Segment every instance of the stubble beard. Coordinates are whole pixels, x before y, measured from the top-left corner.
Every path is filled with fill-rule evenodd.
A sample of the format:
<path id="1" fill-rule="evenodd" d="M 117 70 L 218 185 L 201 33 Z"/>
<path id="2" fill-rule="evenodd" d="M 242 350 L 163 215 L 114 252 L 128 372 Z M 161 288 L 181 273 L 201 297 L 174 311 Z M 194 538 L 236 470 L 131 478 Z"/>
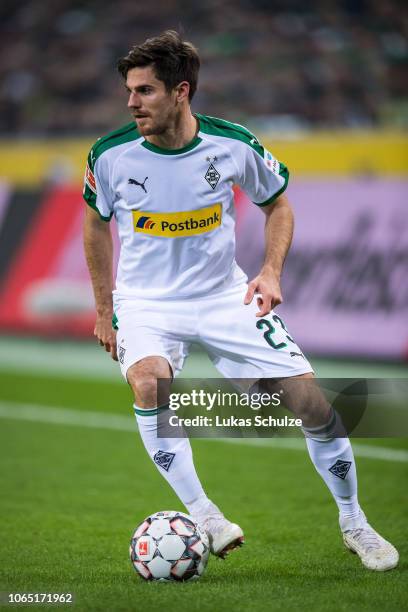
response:
<path id="1" fill-rule="evenodd" d="M 142 136 L 161 136 L 167 132 L 172 125 L 176 119 L 176 114 L 175 110 L 168 107 L 164 107 L 160 114 L 157 109 L 156 113 L 156 117 L 154 120 L 150 114 L 149 119 L 149 128 L 147 125 L 145 128 L 138 126 L 136 119 L 135 120 L 137 129 Z"/>
<path id="2" fill-rule="evenodd" d="M 166 132 L 167 128 L 166 124 L 156 122 L 152 122 L 150 125 L 145 127 L 139 125 L 135 119 L 136 126 L 139 132 L 143 136 L 157 136 L 161 135 Z"/>

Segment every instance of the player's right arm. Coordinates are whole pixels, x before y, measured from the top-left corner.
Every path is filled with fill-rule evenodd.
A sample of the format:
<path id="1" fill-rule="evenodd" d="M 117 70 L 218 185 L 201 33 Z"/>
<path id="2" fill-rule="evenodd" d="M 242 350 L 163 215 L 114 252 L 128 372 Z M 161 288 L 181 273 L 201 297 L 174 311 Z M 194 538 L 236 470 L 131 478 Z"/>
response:
<path id="1" fill-rule="evenodd" d="M 109 178 L 110 174 L 107 156 L 101 155 L 101 148 L 97 142 L 91 150 L 89 155 L 84 178 L 84 199 L 87 204 L 84 225 L 84 245 L 86 258 L 91 278 L 96 306 L 96 320 L 94 334 L 106 351 L 110 353 L 113 359 L 117 360 L 116 347 L 116 333 L 112 328 L 113 305 L 112 300 L 113 278 L 113 246 L 109 223 L 113 213 L 113 195 L 110 188 Z"/>
<path id="2" fill-rule="evenodd" d="M 113 245 L 109 224 L 102 220 L 97 212 L 90 207 L 86 207 L 84 226 L 84 249 L 92 283 L 96 307 L 96 320 L 94 334 L 106 351 L 110 353 L 113 359 L 117 361 L 116 342 L 116 333 L 112 328 L 113 305 L 112 300 L 113 278 Z"/>

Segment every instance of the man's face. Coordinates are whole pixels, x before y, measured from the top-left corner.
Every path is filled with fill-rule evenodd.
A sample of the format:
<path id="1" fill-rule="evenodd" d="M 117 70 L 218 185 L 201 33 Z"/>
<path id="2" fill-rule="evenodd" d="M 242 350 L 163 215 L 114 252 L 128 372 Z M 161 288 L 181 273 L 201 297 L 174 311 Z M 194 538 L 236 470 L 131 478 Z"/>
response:
<path id="1" fill-rule="evenodd" d="M 135 119 L 138 131 L 144 136 L 163 134 L 173 122 L 177 112 L 177 108 L 176 91 L 167 92 L 164 83 L 156 78 L 152 65 L 144 67 L 136 67 L 127 72 L 126 87 L 129 93 L 128 107 Z"/>

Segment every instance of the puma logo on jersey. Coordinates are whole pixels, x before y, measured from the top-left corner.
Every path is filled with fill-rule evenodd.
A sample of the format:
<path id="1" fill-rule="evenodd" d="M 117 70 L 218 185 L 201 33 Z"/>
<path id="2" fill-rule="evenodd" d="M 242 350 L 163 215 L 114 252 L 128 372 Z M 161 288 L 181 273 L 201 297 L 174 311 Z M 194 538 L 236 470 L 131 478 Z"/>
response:
<path id="1" fill-rule="evenodd" d="M 212 231 L 221 225 L 222 217 L 222 205 L 218 203 L 212 206 L 190 211 L 159 213 L 154 213 L 132 210 L 134 231 L 138 233 L 142 233 L 154 236 L 173 238 L 189 236 L 200 234 Z"/>
<path id="2" fill-rule="evenodd" d="M 128 184 L 133 184 L 139 186 L 143 189 L 145 193 L 147 193 L 146 186 L 145 188 L 145 183 L 148 178 L 149 177 L 146 177 L 143 182 L 144 183 L 141 183 L 136 180 L 132 178 L 129 178 L 128 180 Z"/>

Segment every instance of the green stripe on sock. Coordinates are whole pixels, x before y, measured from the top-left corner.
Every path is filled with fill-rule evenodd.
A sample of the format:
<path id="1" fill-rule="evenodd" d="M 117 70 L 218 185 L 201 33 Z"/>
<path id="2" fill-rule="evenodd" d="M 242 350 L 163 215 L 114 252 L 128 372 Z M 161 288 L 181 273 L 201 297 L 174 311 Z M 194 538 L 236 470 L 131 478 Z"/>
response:
<path id="1" fill-rule="evenodd" d="M 320 435 L 328 433 L 332 431 L 336 422 L 336 414 L 334 410 L 332 408 L 331 412 L 331 416 L 328 422 L 324 425 L 310 428 L 311 427 L 303 427 L 304 431 L 310 434 L 316 435 Z"/>
<path id="2" fill-rule="evenodd" d="M 155 416 L 163 412 L 169 408 L 169 407 L 168 403 L 166 405 L 151 409 L 141 409 L 134 405 L 134 410 L 136 415 L 141 416 Z"/>

